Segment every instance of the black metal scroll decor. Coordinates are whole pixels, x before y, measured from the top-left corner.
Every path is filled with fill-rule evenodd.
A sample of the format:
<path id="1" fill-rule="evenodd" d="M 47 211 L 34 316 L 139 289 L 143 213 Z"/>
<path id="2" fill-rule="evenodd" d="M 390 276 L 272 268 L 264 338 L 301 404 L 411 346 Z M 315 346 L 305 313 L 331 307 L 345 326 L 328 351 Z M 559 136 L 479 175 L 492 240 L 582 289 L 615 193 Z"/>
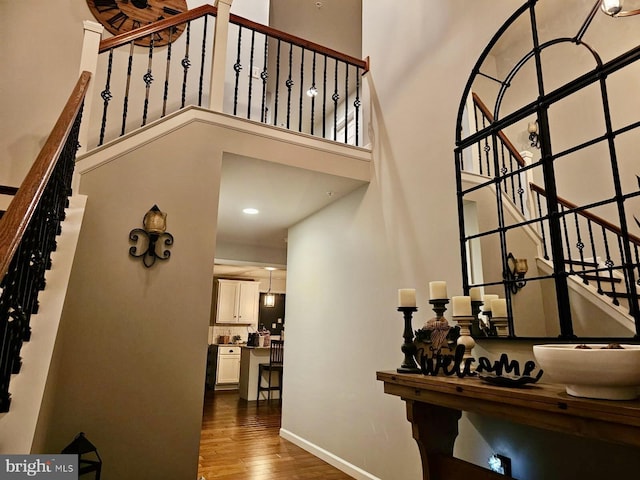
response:
<path id="1" fill-rule="evenodd" d="M 159 253 L 157 251 L 157 246 L 161 238 L 165 247 L 173 244 L 174 238 L 170 233 L 166 232 L 166 213 L 160 211 L 156 204 L 145 214 L 143 221 L 144 228 L 137 228 L 130 231 L 129 235 L 129 239 L 137 244 L 130 247 L 129 252 L 130 255 L 137 258 L 141 257 L 145 267 L 148 268 L 155 264 L 156 259 L 163 260 L 167 260 L 170 256 L 170 251 L 165 249 Z M 137 245 L 141 237 L 146 238 L 146 248 L 141 248 Z"/>

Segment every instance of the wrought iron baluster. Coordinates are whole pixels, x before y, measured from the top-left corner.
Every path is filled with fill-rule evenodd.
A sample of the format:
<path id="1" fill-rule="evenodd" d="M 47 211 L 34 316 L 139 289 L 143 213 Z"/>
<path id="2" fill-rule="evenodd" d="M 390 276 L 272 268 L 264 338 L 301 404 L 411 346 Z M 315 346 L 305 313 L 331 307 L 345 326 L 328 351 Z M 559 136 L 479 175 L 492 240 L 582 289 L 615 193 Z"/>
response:
<path id="1" fill-rule="evenodd" d="M 128 111 L 128 103 L 129 95 L 132 73 L 133 57 L 134 47 L 134 43 L 132 40 L 130 43 L 130 48 L 128 60 L 127 74 L 127 78 L 125 87 L 125 91 L 123 109 L 123 113 L 121 131 L 121 136 L 126 133 L 126 122 Z"/>
<path id="2" fill-rule="evenodd" d="M 491 176 L 491 168 L 490 157 L 489 153 L 491 149 L 491 147 L 488 140 L 489 136 L 488 135 L 484 137 L 484 145 L 481 149 L 485 152 L 486 172 L 486 176 Z M 484 115 L 481 117 L 482 123 L 483 130 L 486 126 L 486 119 Z M 482 175 L 482 166 L 480 169 Z"/>
<path id="3" fill-rule="evenodd" d="M 188 71 L 191 65 L 189 57 L 190 35 L 191 21 L 187 22 L 186 35 L 185 50 L 185 54 L 181 62 L 181 65 L 183 69 L 183 79 L 181 97 L 181 108 L 185 108 L 186 98 L 186 92 L 188 76 Z"/>
<path id="4" fill-rule="evenodd" d="M 474 101 L 474 106 L 473 110 L 474 116 L 474 122 L 475 132 L 479 132 L 479 121 L 478 114 L 479 110 L 477 105 L 476 105 Z M 478 154 L 478 162 L 479 174 L 481 175 L 483 174 L 482 161 L 481 147 L 481 142 L 479 141 L 477 142 Z"/>
<path id="5" fill-rule="evenodd" d="M 584 248 L 585 246 L 582 240 L 582 237 L 580 227 L 579 217 L 577 213 L 573 212 L 575 228 L 577 239 L 576 244 L 576 248 L 578 249 L 580 260 L 581 269 L 583 273 L 586 269 L 585 261 L 584 256 Z M 586 277 L 582 275 L 582 280 L 585 285 L 589 283 Z"/>
<path id="6" fill-rule="evenodd" d="M 298 128 L 299 132 L 302 132 L 303 118 L 303 102 L 304 80 L 304 68 L 305 48 L 301 46 L 300 76 L 299 97 L 299 113 L 298 111 L 299 117 Z"/>
<path id="7" fill-rule="evenodd" d="M 356 97 L 354 101 L 355 113 L 355 128 L 356 130 L 355 145 L 359 147 L 359 134 L 360 130 L 359 119 L 360 108 L 361 104 L 360 99 L 360 68 L 356 66 Z"/>
<path id="8" fill-rule="evenodd" d="M 521 211 L 523 215 L 525 215 L 524 196 L 525 191 L 522 184 L 522 177 L 521 179 L 522 172 L 519 171 L 519 167 L 515 167 L 518 171 L 517 179 L 518 185 L 518 187 L 517 192 L 519 196 L 520 210 Z M 529 216 L 531 216 L 531 214 L 529 211 Z"/>
<path id="9" fill-rule="evenodd" d="M 317 94 L 316 83 L 316 51 L 313 51 L 312 64 L 312 84 L 310 90 L 309 89 L 311 100 L 310 125 L 310 132 L 312 136 L 314 133 L 314 124 L 315 102 L 315 98 Z"/>
<path id="10" fill-rule="evenodd" d="M 233 103 L 233 114 L 236 115 L 237 113 L 238 100 L 239 80 L 239 74 L 242 69 L 241 60 L 241 48 L 242 32 L 243 28 L 242 25 L 238 25 L 238 33 L 237 50 L 236 61 L 233 67 L 235 74 L 234 102 Z"/>
<path id="11" fill-rule="evenodd" d="M 339 97 L 338 88 L 338 61 L 339 60 L 335 59 L 334 68 L 334 92 L 332 96 L 333 104 L 333 140 L 336 141 L 337 139 L 337 113 Z"/>
<path id="12" fill-rule="evenodd" d="M 268 66 L 268 36 L 264 35 L 263 65 L 263 67 L 261 74 L 262 86 L 261 109 L 261 120 L 263 123 L 267 123 L 267 115 L 266 98 L 267 92 Z"/>
<path id="13" fill-rule="evenodd" d="M 562 226 L 563 234 L 565 242 L 566 249 L 565 260 L 566 265 L 568 262 L 569 272 L 571 275 L 575 274 L 574 265 L 574 261 L 572 257 L 571 248 L 569 238 L 567 225 L 566 218 L 566 209 L 564 205 L 560 205 L 560 210 Z"/>
<path id="14" fill-rule="evenodd" d="M 251 105 L 252 95 L 253 73 L 254 56 L 255 48 L 255 30 L 252 30 L 251 37 L 250 53 L 249 70 L 248 98 L 247 113 L 247 119 L 251 119 Z"/>
<path id="15" fill-rule="evenodd" d="M 203 89 L 204 79 L 204 71 L 206 55 L 207 35 L 208 15 L 204 15 L 203 37 L 201 51 L 201 60 L 199 81 L 198 100 L 198 106 L 202 106 Z"/>
<path id="16" fill-rule="evenodd" d="M 152 36 L 148 50 L 148 66 L 147 71 L 143 77 L 143 80 L 145 84 L 145 95 L 143 111 L 143 117 L 141 126 L 146 125 L 147 119 L 148 110 L 149 102 L 149 98 L 151 85 L 154 79 L 152 73 L 153 52 L 154 46 L 154 40 L 153 36 Z"/>
<path id="17" fill-rule="evenodd" d="M 280 61 L 281 45 L 281 41 L 279 38 L 277 41 L 276 64 L 275 98 L 274 105 L 274 125 L 277 125 L 278 111 L 279 88 L 280 82 Z"/>
<path id="18" fill-rule="evenodd" d="M 587 224 L 593 262 L 595 264 L 596 272 L 596 277 L 597 291 L 599 294 L 603 294 L 601 279 L 599 272 L 600 272 L 600 268 L 597 257 L 596 245 L 595 244 L 593 229 L 593 224 L 591 220 L 587 218 Z"/>
<path id="19" fill-rule="evenodd" d="M 348 99 L 349 77 L 349 64 L 344 62 L 345 68 L 345 101 L 344 99 L 345 111 L 344 118 L 345 126 L 344 143 L 347 144 L 348 142 L 348 114 L 349 110 L 348 108 L 349 104 Z"/>
<path id="20" fill-rule="evenodd" d="M 113 63 L 113 48 L 109 50 L 109 54 L 107 72 L 106 81 L 104 90 L 100 94 L 103 101 L 103 112 L 101 122 L 101 126 L 98 147 L 104 143 L 104 139 L 106 127 L 107 117 L 107 112 L 110 100 L 112 99 L 112 95 L 110 90 L 110 86 Z"/>
<path id="21" fill-rule="evenodd" d="M 504 177 L 508 171 L 506 167 L 505 154 L 505 146 L 499 138 L 500 137 L 496 137 L 500 144 L 500 150 L 498 159 L 498 163 L 502 163 L 500 170 L 499 176 Z M 503 178 L 504 189 L 504 193 L 508 195 L 508 183 L 506 179 L 507 178 Z"/>
<path id="22" fill-rule="evenodd" d="M 288 69 L 288 75 L 287 80 L 285 84 L 288 90 L 287 97 L 287 113 L 286 126 L 288 130 L 290 127 L 290 115 L 291 101 L 292 87 L 294 83 L 292 80 L 292 52 L 293 44 L 289 44 Z"/>
<path id="23" fill-rule="evenodd" d="M 542 240 L 544 259 L 549 260 L 547 241 L 546 234 L 544 226 L 544 220 L 540 220 L 540 225 Z M 538 192 L 534 192 L 537 200 L 538 214 L 538 218 L 542 218 L 541 196 Z"/>
<path id="24" fill-rule="evenodd" d="M 507 150 L 508 151 L 509 165 L 509 173 L 511 173 L 510 179 L 511 193 L 511 197 L 514 205 L 517 205 L 516 197 L 515 178 L 514 172 L 517 170 L 517 165 L 514 169 L 514 157 L 511 152 Z"/>
<path id="25" fill-rule="evenodd" d="M 627 292 L 627 298 L 629 302 L 629 307 L 631 302 L 631 291 L 632 291 L 630 279 L 633 273 L 632 258 L 626 259 L 623 238 L 621 235 L 617 235 L 618 246 L 622 269 L 622 274 L 624 279 L 625 287 L 625 292 Z"/>
<path id="26" fill-rule="evenodd" d="M 611 285 L 612 290 L 611 294 L 612 298 L 612 303 L 617 306 L 620 304 L 616 295 L 616 293 L 613 270 L 614 263 L 611 257 L 610 251 L 609 242 L 606 230 L 604 226 L 601 227 L 604 242 L 605 252 L 606 257 L 605 264 L 607 268 Z"/>
<path id="27" fill-rule="evenodd" d="M 323 74 L 323 99 L 322 118 L 322 122 L 323 128 L 322 133 L 322 137 L 326 139 L 326 126 L 327 122 L 326 115 L 326 104 L 327 82 L 327 56 L 325 53 L 324 57 Z"/>
<path id="28" fill-rule="evenodd" d="M 169 29 L 169 42 L 167 46 L 166 66 L 165 75 L 164 89 L 163 96 L 163 104 L 161 117 L 164 117 L 166 114 L 166 108 L 168 97 L 169 83 L 171 59 L 172 39 L 173 29 Z"/>

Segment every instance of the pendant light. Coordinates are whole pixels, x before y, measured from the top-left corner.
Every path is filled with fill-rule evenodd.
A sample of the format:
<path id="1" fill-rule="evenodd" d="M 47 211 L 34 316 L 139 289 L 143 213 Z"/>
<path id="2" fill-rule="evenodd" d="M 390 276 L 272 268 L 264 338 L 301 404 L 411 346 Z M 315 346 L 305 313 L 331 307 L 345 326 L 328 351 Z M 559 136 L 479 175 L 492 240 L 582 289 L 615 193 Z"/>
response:
<path id="1" fill-rule="evenodd" d="M 272 267 L 266 267 L 266 268 L 269 272 L 269 287 L 267 292 L 264 297 L 264 306 L 267 307 L 274 307 L 275 305 L 275 294 L 271 293 L 272 281 L 272 271 L 276 269 Z"/>

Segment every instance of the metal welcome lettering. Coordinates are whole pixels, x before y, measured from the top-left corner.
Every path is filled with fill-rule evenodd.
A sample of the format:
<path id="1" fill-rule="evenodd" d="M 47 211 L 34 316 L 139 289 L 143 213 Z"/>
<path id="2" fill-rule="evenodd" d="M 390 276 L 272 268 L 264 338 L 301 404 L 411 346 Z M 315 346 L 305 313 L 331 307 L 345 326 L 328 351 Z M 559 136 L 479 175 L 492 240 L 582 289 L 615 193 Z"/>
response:
<path id="1" fill-rule="evenodd" d="M 477 361 L 472 357 L 464 358 L 465 349 L 463 345 L 457 345 L 453 354 L 439 354 L 432 356 L 423 355 L 420 360 L 421 370 L 424 375 L 428 375 L 435 376 L 441 373 L 447 376 L 451 376 L 456 375 L 461 378 L 468 376 L 473 376 L 484 373 L 489 373 L 499 377 L 504 373 L 516 376 L 521 376 L 520 363 L 516 360 L 510 360 L 507 354 L 503 353 L 498 360 L 493 362 L 488 357 L 481 357 L 477 360 L 478 365 L 476 369 L 472 371 L 472 365 Z M 530 377 L 537 366 L 534 361 L 530 360 L 524 364 L 522 371 L 522 377 Z M 539 370 L 536 376 L 534 377 L 536 382 L 542 375 L 543 371 Z"/>

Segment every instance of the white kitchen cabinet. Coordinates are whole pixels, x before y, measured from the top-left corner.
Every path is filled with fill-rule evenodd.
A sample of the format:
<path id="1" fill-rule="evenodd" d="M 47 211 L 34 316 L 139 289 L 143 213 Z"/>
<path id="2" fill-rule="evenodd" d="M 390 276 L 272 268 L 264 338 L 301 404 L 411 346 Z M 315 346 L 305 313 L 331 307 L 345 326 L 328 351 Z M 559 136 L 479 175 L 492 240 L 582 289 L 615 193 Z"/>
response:
<path id="1" fill-rule="evenodd" d="M 259 290 L 259 282 L 218 279 L 217 288 L 216 313 L 215 323 L 222 324 L 257 324 L 258 316 Z"/>
<path id="2" fill-rule="evenodd" d="M 220 345 L 218 348 L 218 359 L 216 373 L 216 385 L 223 384 L 235 384 L 239 383 L 240 371 L 240 367 L 241 351 L 239 346 L 228 346 Z"/>

